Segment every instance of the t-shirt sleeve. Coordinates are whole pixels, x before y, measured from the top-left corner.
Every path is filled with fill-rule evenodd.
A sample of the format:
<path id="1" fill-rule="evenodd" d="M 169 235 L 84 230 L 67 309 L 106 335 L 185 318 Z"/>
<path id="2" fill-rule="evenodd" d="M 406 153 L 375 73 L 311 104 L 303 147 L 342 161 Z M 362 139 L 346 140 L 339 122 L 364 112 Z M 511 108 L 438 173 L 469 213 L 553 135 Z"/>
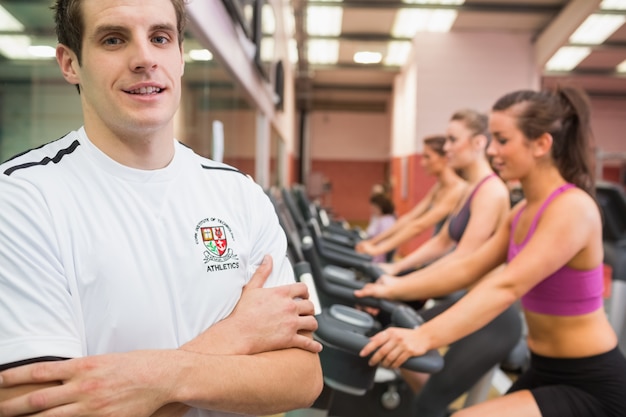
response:
<path id="1" fill-rule="evenodd" d="M 31 185 L 25 181 L 0 174 L 0 364 L 4 364 L 42 357 L 76 357 L 82 355 L 82 345 L 75 317 L 71 291 L 64 273 L 54 229 L 54 223 L 42 195 Z"/>
<path id="2" fill-rule="evenodd" d="M 288 284 L 295 282 L 295 277 L 292 265 L 287 256 L 287 241 L 283 230 L 280 226 L 276 212 L 271 202 L 260 186 L 255 185 L 256 190 L 253 194 L 255 200 L 253 214 L 251 221 L 251 228 L 254 232 L 251 238 L 252 240 L 250 258 L 250 266 L 248 272 L 249 278 L 252 276 L 262 261 L 264 255 L 268 254 L 272 257 L 273 263 L 273 270 L 265 285 L 267 287 L 271 287 Z"/>

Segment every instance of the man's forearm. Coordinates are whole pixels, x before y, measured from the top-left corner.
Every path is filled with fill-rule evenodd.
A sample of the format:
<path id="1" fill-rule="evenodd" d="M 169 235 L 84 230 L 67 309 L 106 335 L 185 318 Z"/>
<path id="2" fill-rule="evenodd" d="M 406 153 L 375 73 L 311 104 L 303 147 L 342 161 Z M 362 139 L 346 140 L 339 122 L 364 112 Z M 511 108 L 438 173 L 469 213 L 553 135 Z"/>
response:
<path id="1" fill-rule="evenodd" d="M 219 356 L 196 354 L 184 351 L 176 360 L 172 376 L 175 380 L 173 386 L 177 387 L 172 399 L 199 408 L 249 414 L 264 415 L 278 413 L 293 409 L 309 407 L 318 396 L 323 386 L 321 368 L 318 355 L 301 349 L 287 349 L 251 355 L 233 355 Z"/>

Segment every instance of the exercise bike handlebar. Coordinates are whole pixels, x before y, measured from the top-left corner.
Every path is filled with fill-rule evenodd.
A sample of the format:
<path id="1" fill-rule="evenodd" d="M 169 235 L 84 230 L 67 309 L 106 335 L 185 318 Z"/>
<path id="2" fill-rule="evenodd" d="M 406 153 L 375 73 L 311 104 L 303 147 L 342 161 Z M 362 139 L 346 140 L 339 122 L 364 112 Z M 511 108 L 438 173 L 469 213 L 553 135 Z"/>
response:
<path id="1" fill-rule="evenodd" d="M 302 251 L 310 266 L 318 291 L 329 294 L 347 303 L 378 308 L 391 314 L 393 326 L 408 328 L 414 328 L 423 323 L 421 317 L 408 305 L 393 301 L 371 297 L 358 298 L 353 291 L 363 287 L 365 283 L 354 281 L 348 281 L 344 286 L 328 282 L 324 279 L 320 264 L 313 243 L 310 239 L 303 239 L 302 246 Z M 355 332 L 350 332 L 322 322 L 325 316 L 321 315 L 317 317 L 319 323 L 317 334 L 326 341 L 338 347 L 357 353 L 369 343 L 369 337 Z M 422 356 L 409 358 L 401 367 L 421 372 L 435 373 L 443 367 L 443 357 L 435 349 Z"/>
<path id="2" fill-rule="evenodd" d="M 355 353 L 359 352 L 371 341 L 368 337 L 360 333 L 347 331 L 346 329 L 334 326 L 330 323 L 325 323 L 325 316 L 318 317 L 319 325 L 316 334 L 323 340 L 339 348 Z M 401 368 L 419 372 L 435 373 L 443 369 L 444 361 L 441 355 L 436 350 L 432 350 L 423 355 L 412 357 L 406 360 L 401 366 Z M 410 324 L 408 328 L 413 328 L 420 325 L 414 321 L 410 320 L 405 316 L 407 320 L 404 324 Z"/>

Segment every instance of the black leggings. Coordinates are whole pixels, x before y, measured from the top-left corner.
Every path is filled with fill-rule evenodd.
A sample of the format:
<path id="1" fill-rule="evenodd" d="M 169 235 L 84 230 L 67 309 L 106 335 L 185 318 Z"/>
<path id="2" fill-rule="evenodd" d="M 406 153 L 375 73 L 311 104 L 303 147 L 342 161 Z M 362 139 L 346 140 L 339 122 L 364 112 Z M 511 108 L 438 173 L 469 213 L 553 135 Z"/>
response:
<path id="1" fill-rule="evenodd" d="M 444 357 L 445 361 L 444 368 L 438 373 L 431 375 L 429 379 L 415 399 L 413 415 L 419 417 L 446 417 L 449 404 L 466 392 L 487 372 L 506 358 L 513 348 L 521 340 L 522 323 L 519 310 L 516 306 L 511 306 L 488 324 L 479 330 L 451 344 Z M 430 309 L 420 311 L 420 315 L 427 321 L 444 311 L 454 304 L 455 300 L 441 302 Z"/>
<path id="2" fill-rule="evenodd" d="M 524 390 L 530 390 L 536 401 L 543 417 L 556 417 L 560 416 L 577 417 L 621 417 L 626 416 L 626 360 L 619 350 L 616 348 L 606 353 L 590 357 L 569 359 L 559 358 L 552 358 L 531 354 L 531 362 L 530 367 L 514 384 L 508 392 Z"/>

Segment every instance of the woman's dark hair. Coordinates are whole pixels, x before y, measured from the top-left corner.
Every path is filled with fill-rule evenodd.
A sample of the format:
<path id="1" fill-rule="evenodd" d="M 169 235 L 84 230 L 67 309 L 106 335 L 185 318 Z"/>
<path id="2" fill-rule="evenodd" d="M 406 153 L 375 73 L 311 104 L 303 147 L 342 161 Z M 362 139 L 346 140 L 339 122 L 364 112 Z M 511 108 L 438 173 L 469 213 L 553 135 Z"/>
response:
<path id="1" fill-rule="evenodd" d="M 510 109 L 517 120 L 516 125 L 529 140 L 535 140 L 544 133 L 549 133 L 553 139 L 551 155 L 560 173 L 566 181 L 573 183 L 591 195 L 595 196 L 595 184 L 591 161 L 591 148 L 592 134 L 590 126 L 590 107 L 587 95 L 582 90 L 571 87 L 557 87 L 556 89 L 539 91 L 523 90 L 512 92 L 500 98 L 493 106 L 492 111 L 502 111 Z"/>
<path id="2" fill-rule="evenodd" d="M 377 193 L 370 196 L 370 202 L 380 208 L 381 212 L 386 215 L 390 214 L 394 214 L 395 208 L 393 203 L 390 198 L 383 194 Z"/>
<path id="3" fill-rule="evenodd" d="M 444 148 L 447 138 L 443 135 L 431 135 L 433 136 L 428 136 L 424 138 L 423 142 L 425 146 L 427 146 L 436 153 L 441 156 L 446 156 L 446 151 L 445 153 Z"/>

